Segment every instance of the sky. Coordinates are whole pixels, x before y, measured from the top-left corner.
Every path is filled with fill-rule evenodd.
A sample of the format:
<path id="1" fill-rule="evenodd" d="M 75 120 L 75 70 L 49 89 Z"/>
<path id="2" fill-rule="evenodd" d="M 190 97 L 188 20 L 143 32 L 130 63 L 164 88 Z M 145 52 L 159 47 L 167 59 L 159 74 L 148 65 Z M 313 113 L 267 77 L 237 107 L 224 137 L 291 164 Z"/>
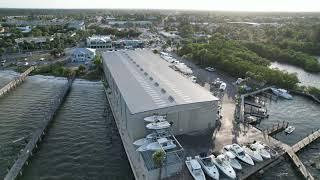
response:
<path id="1" fill-rule="evenodd" d="M 320 0 L 0 0 L 0 8 L 42 8 L 73 9 L 104 8 L 111 9 L 115 8 L 126 9 L 176 9 L 199 10 L 208 10 L 231 11 L 268 11 L 277 12 L 281 11 L 288 12 L 320 12 Z"/>

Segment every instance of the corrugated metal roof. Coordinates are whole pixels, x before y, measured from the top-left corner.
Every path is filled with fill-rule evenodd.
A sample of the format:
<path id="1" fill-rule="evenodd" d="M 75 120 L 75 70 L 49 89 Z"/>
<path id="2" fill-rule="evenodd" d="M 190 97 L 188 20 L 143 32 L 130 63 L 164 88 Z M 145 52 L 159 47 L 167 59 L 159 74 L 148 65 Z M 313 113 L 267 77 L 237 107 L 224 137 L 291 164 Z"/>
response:
<path id="1" fill-rule="evenodd" d="M 152 51 L 145 49 L 138 49 L 136 50 L 129 50 L 106 52 L 103 54 L 104 60 L 104 65 L 106 65 L 110 71 L 128 107 L 132 114 L 146 111 L 183 104 L 212 101 L 219 100 L 208 91 L 199 85 L 194 83 L 179 73 L 169 67 L 171 64 L 161 59 L 159 55 L 152 54 Z"/>

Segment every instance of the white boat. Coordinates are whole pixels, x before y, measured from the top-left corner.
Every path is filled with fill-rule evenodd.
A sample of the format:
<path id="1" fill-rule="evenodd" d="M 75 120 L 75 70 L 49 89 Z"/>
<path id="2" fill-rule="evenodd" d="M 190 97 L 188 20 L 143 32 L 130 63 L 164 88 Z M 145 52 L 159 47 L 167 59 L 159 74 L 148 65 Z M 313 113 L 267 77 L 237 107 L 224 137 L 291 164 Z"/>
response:
<path id="1" fill-rule="evenodd" d="M 203 171 L 202 172 L 201 166 L 197 160 L 195 159 L 190 158 L 192 157 L 187 157 L 187 161 L 186 159 L 185 163 L 190 173 L 195 180 L 205 180 L 206 178 Z"/>
<path id="2" fill-rule="evenodd" d="M 144 118 L 144 121 L 149 122 L 151 123 L 156 122 L 166 121 L 166 116 L 154 115 L 153 116 L 149 116 Z"/>
<path id="3" fill-rule="evenodd" d="M 250 147 L 251 149 L 258 152 L 262 157 L 266 159 L 270 159 L 271 157 L 270 153 L 269 153 L 265 150 L 264 146 L 259 143 L 260 142 L 256 142 L 250 145 Z"/>
<path id="4" fill-rule="evenodd" d="M 147 146 L 150 144 L 147 143 L 140 146 L 140 147 L 136 149 L 136 151 L 141 152 L 148 151 Z"/>
<path id="5" fill-rule="evenodd" d="M 263 160 L 262 156 L 260 154 L 257 150 L 253 150 L 250 148 L 246 146 L 242 146 L 243 149 L 245 153 L 249 155 L 254 161 L 258 162 L 262 162 Z"/>
<path id="6" fill-rule="evenodd" d="M 219 172 L 217 168 L 213 162 L 211 156 L 214 156 L 212 155 L 207 157 L 205 157 L 195 156 L 195 159 L 197 159 L 202 168 L 206 174 L 210 177 L 214 179 L 219 180 Z"/>
<path id="7" fill-rule="evenodd" d="M 176 144 L 174 144 L 173 140 L 172 140 L 165 138 L 161 138 L 159 139 L 155 142 L 153 142 L 149 144 L 146 146 L 147 150 L 153 151 L 162 150 L 160 149 L 166 150 L 176 148 Z"/>
<path id="8" fill-rule="evenodd" d="M 286 99 L 290 99 L 289 100 L 293 99 L 292 95 L 289 94 L 287 90 L 283 89 L 281 89 L 271 88 L 272 92 L 276 95 Z"/>
<path id="9" fill-rule="evenodd" d="M 266 144 L 262 142 L 257 142 L 259 143 L 263 146 L 266 151 L 273 157 L 277 156 L 278 154 L 279 153 Z"/>
<path id="10" fill-rule="evenodd" d="M 144 138 L 140 138 L 142 139 L 139 139 L 133 142 L 134 145 L 137 146 L 142 146 L 144 144 L 148 144 L 153 141 L 151 140 L 153 139 Z"/>
<path id="11" fill-rule="evenodd" d="M 293 126 L 288 126 L 284 131 L 286 132 L 284 133 L 291 134 L 295 129 L 295 127 Z"/>
<path id="12" fill-rule="evenodd" d="M 234 154 L 228 151 L 225 151 L 224 153 L 226 161 L 228 161 L 231 166 L 235 169 L 240 170 L 242 169 L 242 165 L 238 162 L 239 161 L 235 159 L 237 158 L 233 155 Z"/>
<path id="13" fill-rule="evenodd" d="M 168 132 L 166 131 L 158 132 L 160 131 L 152 133 L 151 133 L 146 136 L 147 139 L 154 139 L 163 137 L 167 137 L 170 136 Z"/>
<path id="14" fill-rule="evenodd" d="M 147 129 L 156 130 L 169 128 L 171 126 L 169 122 L 165 121 L 160 121 L 162 122 L 156 122 L 147 124 L 146 127 Z"/>
<path id="15" fill-rule="evenodd" d="M 253 161 L 248 154 L 246 154 L 242 148 L 237 144 L 231 144 L 233 145 L 229 145 L 225 146 L 225 150 L 226 149 L 233 153 L 237 158 L 246 163 L 252 165 L 254 165 L 254 162 Z"/>
<path id="16" fill-rule="evenodd" d="M 216 157 L 212 156 L 211 155 L 212 161 L 224 174 L 232 179 L 235 179 L 236 178 L 236 174 L 234 170 L 225 158 L 225 155 L 221 154 L 223 155 L 219 155 L 215 158 Z"/>

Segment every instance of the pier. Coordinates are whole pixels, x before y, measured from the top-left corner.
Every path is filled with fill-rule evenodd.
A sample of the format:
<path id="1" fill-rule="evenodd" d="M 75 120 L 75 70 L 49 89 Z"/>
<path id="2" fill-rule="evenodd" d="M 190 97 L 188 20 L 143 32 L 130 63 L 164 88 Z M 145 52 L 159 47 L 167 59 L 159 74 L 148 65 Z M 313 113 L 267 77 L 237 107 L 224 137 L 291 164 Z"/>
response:
<path id="1" fill-rule="evenodd" d="M 289 123 L 284 121 L 281 123 L 276 124 L 278 125 L 273 125 L 272 128 L 271 128 L 264 130 L 269 136 L 273 135 L 285 130 L 288 126 L 289 124 Z"/>
<path id="2" fill-rule="evenodd" d="M 249 114 L 255 116 L 252 112 L 245 112 L 245 105 L 249 105 L 251 110 L 254 108 L 261 108 L 256 103 L 246 102 L 245 99 L 247 97 L 255 97 L 255 95 L 260 95 L 271 100 L 277 100 L 277 98 L 274 98 L 272 94 L 265 92 L 269 90 L 272 86 L 257 91 L 242 95 L 240 99 L 239 108 L 240 109 L 238 117 L 239 117 L 240 125 L 239 127 L 240 133 L 238 133 L 236 139 L 239 144 L 245 144 L 250 143 L 254 140 L 258 140 L 267 144 L 278 152 L 277 156 L 276 156 L 269 160 L 266 160 L 251 167 L 248 167 L 240 172 L 238 175 L 239 179 L 246 179 L 260 171 L 274 166 L 284 160 L 285 160 L 284 156 L 287 155 L 296 167 L 297 169 L 304 178 L 308 180 L 314 180 L 314 177 L 310 173 L 296 154 L 298 152 L 303 149 L 310 144 L 320 138 L 320 130 L 315 131 L 292 146 L 290 146 L 275 139 L 271 136 L 280 132 L 284 130 L 288 127 L 289 123 L 284 121 L 272 126 L 272 128 L 264 130 L 260 130 L 253 126 L 249 124 L 245 121 L 245 114 Z M 240 123 L 244 122 L 245 124 Z"/>
<path id="3" fill-rule="evenodd" d="M 17 159 L 13 165 L 8 172 L 4 179 L 5 180 L 12 180 L 17 179 L 19 175 L 22 175 L 23 168 L 24 166 L 29 164 L 28 160 L 30 159 L 38 147 L 38 145 L 41 141 L 45 134 L 51 121 L 52 121 L 54 116 L 56 112 L 64 101 L 65 98 L 70 90 L 72 84 L 74 79 L 74 77 L 69 77 L 68 81 L 61 91 L 57 94 L 53 101 L 51 101 L 50 106 L 50 107 L 46 113 L 44 118 L 41 124 L 33 134 L 25 147 L 19 154 Z"/>
<path id="4" fill-rule="evenodd" d="M 0 97 L 9 92 L 24 81 L 27 77 L 36 67 L 37 66 L 32 66 L 29 68 L 23 73 L 18 77 L 11 81 L 6 85 L 2 88 L 0 90 Z"/>

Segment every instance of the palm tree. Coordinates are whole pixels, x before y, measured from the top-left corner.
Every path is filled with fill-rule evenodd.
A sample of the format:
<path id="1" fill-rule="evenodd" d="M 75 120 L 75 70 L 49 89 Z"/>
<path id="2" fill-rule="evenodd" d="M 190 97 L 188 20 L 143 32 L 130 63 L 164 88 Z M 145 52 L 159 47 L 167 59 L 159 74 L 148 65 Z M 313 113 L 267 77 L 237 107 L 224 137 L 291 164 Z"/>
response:
<path id="1" fill-rule="evenodd" d="M 162 168 L 165 158 L 165 154 L 166 155 L 164 151 L 163 150 L 159 150 L 155 152 L 154 152 L 152 156 L 154 162 L 159 168 L 159 180 L 161 180 Z"/>

